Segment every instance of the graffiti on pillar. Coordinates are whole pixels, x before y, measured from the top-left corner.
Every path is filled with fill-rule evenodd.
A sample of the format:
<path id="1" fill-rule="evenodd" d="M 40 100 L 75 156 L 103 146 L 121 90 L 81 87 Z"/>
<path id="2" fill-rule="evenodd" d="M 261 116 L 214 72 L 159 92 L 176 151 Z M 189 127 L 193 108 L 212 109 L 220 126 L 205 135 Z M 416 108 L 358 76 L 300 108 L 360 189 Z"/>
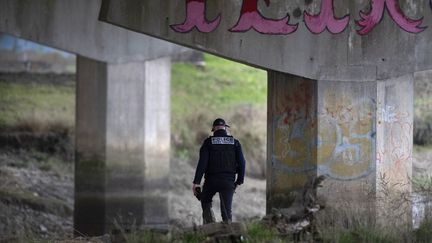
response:
<path id="1" fill-rule="evenodd" d="M 326 29 L 331 33 L 335 34 L 340 33 L 345 30 L 348 24 L 349 20 L 348 14 L 341 18 L 336 18 L 334 13 L 333 4 L 333 0 L 322 0 L 321 5 L 321 10 L 319 14 L 315 15 L 308 14 L 305 10 L 304 14 L 304 18 L 305 24 L 309 31 L 313 33 L 318 34 L 322 32 Z"/>
<path id="2" fill-rule="evenodd" d="M 375 145 L 374 141 L 376 136 L 375 121 L 374 111 L 376 106 L 375 102 L 372 98 L 354 99 L 348 94 L 344 94 L 336 96 L 334 92 L 327 92 L 324 97 L 322 110 L 319 111 L 320 123 L 318 151 L 319 155 L 318 160 L 318 168 L 321 174 L 326 174 L 335 179 L 342 180 L 352 180 L 361 178 L 369 175 L 375 168 L 374 162 L 375 154 L 373 150 Z"/>
<path id="3" fill-rule="evenodd" d="M 276 110 L 275 117 L 273 121 L 274 147 L 272 162 L 275 169 L 291 174 L 298 173 L 304 173 L 318 170 L 320 174 L 325 174 L 336 180 L 353 180 L 365 177 L 375 170 L 375 154 L 374 150 L 375 142 L 375 113 L 376 105 L 374 99 L 368 98 L 355 100 L 348 94 L 335 97 L 334 92 L 326 94 L 323 101 L 324 106 L 317 111 L 312 107 L 314 102 L 311 90 L 311 85 L 307 83 L 301 83 L 291 94 L 286 96 L 282 101 L 284 105 L 279 105 Z"/>
<path id="4" fill-rule="evenodd" d="M 379 117 L 381 121 L 388 123 L 392 123 L 396 121 L 396 119 L 397 115 L 395 111 L 395 108 L 396 107 L 387 105 L 379 111 Z"/>
<path id="5" fill-rule="evenodd" d="M 388 171 L 391 177 L 408 180 L 406 164 L 412 157 L 412 134 L 413 124 L 409 121 L 410 117 L 409 112 L 402 112 L 393 106 L 387 106 L 379 111 L 380 125 L 385 126 L 385 130 L 388 135 L 388 139 L 385 139 L 386 142 L 381 144 L 377 149 L 377 164 L 381 164 L 386 166 L 390 169 Z"/>
<path id="6" fill-rule="evenodd" d="M 206 33 L 214 31 L 220 24 L 221 17 L 219 14 L 213 21 L 207 21 L 205 15 L 206 9 L 205 4 L 205 0 L 186 0 L 186 18 L 184 23 L 171 25 L 170 26 L 175 32 L 185 33 L 189 32 L 196 27 L 198 31 Z"/>
<path id="7" fill-rule="evenodd" d="M 384 10 L 387 9 L 390 15 L 393 20 L 399 27 L 408 32 L 413 33 L 418 33 L 423 31 L 427 27 L 421 27 L 418 25 L 422 25 L 423 17 L 419 19 L 415 20 L 409 18 L 404 14 L 399 5 L 398 0 L 371 0 L 371 9 L 369 13 L 359 12 L 361 19 L 355 23 L 361 27 L 361 29 L 357 31 L 360 35 L 365 35 L 369 33 L 381 20 L 383 18 Z"/>
<path id="8" fill-rule="evenodd" d="M 356 24 L 361 28 L 356 31 L 360 35 L 367 35 L 380 23 L 386 11 L 388 12 L 392 20 L 403 30 L 410 33 L 419 33 L 425 30 L 427 27 L 421 25 L 423 21 L 423 17 L 416 19 L 409 18 L 402 10 L 399 4 L 398 0 L 371 0 L 369 13 L 360 10 L 359 15 L 360 19 L 356 20 Z M 246 32 L 253 29 L 259 33 L 269 35 L 286 35 L 294 33 L 298 28 L 298 23 L 293 24 L 289 24 L 290 16 L 287 12 L 286 17 L 279 19 L 272 19 L 264 17 L 258 8 L 258 0 L 243 0 L 239 17 L 236 24 L 228 30 L 231 32 Z M 306 27 L 311 33 L 318 34 L 327 29 L 330 33 L 335 34 L 341 33 L 347 28 L 350 17 L 350 13 L 340 18 L 335 15 L 334 4 L 334 0 L 322 0 L 319 13 L 315 15 L 310 14 L 305 10 L 303 13 L 303 17 Z M 186 17 L 183 23 L 170 25 L 173 31 L 180 33 L 187 33 L 196 28 L 199 32 L 208 33 L 212 32 L 218 28 L 221 21 L 220 13 L 215 19 L 210 21 L 206 19 L 206 7 L 205 0 L 185 0 L 186 4 Z M 270 4 L 270 0 L 263 0 L 268 7 Z M 432 9 L 432 0 L 430 2 Z"/>
<path id="9" fill-rule="evenodd" d="M 292 25 L 288 24 L 290 18 L 288 14 L 285 18 L 281 19 L 270 19 L 266 18 L 262 15 L 258 9 L 258 0 L 244 0 L 242 6 L 240 16 L 236 25 L 228 31 L 235 32 L 245 32 L 251 29 L 253 29 L 260 33 L 265 34 L 289 34 L 295 32 L 297 29 L 298 24 Z M 270 0 L 264 0 L 268 7 L 270 3 Z"/>
<path id="10" fill-rule="evenodd" d="M 278 171 L 282 171 L 290 173 L 297 173 L 306 172 L 312 170 L 316 167 L 314 162 L 316 155 L 316 144 L 315 140 L 317 124 L 314 97 L 315 89 L 313 81 L 306 80 L 302 80 L 288 93 L 281 97 L 275 102 L 275 106 L 273 112 L 275 116 L 272 124 L 274 137 L 273 142 L 274 152 L 272 157 L 273 165 Z"/>

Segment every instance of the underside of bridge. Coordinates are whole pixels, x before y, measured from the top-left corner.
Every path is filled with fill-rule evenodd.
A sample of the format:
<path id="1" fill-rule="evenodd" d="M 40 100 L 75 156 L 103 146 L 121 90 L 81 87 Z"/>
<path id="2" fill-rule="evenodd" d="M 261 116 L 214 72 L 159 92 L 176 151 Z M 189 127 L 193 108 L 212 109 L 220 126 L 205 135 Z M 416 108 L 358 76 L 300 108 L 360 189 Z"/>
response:
<path id="1" fill-rule="evenodd" d="M 63 0 L 31 2 L 22 0 L 0 0 L 0 31 L 8 33 L 79 54 L 77 69 L 77 92 L 75 218 L 75 228 L 82 233 L 96 235 L 109 232 L 114 218 L 120 216 L 140 224 L 157 225 L 167 224 L 169 216 L 166 179 L 169 172 L 169 111 L 170 55 L 183 49 L 131 31 L 132 30 L 268 70 L 268 111 L 267 210 L 276 207 L 288 207 L 301 196 L 303 185 L 313 178 L 324 174 L 327 178 L 317 194 L 326 199 L 329 206 L 339 209 L 353 208 L 361 215 L 373 215 L 372 220 L 379 222 L 384 219 L 410 226 L 410 204 L 397 202 L 393 199 L 411 191 L 413 113 L 413 72 L 432 68 L 431 50 L 427 45 L 432 33 L 426 26 L 431 20 L 431 11 L 426 0 L 411 4 L 406 1 L 377 1 L 367 2 L 329 1 L 282 1 L 272 4 L 268 1 L 240 0 L 207 1 L 201 0 L 169 0 L 147 1 L 136 0 L 70 1 Z M 100 18 L 103 22 L 98 21 L 99 7 L 102 3 Z M 109 25 L 125 26 L 128 30 Z"/>

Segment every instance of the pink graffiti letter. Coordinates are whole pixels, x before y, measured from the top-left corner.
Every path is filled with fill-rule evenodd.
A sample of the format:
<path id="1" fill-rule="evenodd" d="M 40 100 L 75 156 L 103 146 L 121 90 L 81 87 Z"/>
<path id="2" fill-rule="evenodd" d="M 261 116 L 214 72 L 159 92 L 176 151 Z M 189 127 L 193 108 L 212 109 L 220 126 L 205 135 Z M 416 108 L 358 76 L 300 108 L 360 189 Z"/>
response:
<path id="1" fill-rule="evenodd" d="M 298 24 L 292 25 L 288 24 L 289 20 L 289 15 L 282 19 L 270 19 L 266 18 L 259 12 L 258 7 L 258 0 L 243 0 L 241 15 L 238 21 L 235 26 L 228 31 L 235 32 L 246 32 L 252 28 L 258 32 L 264 34 L 289 34 L 297 30 Z M 267 6 L 269 6 L 271 0 L 264 0 Z"/>
<path id="2" fill-rule="evenodd" d="M 379 23 L 383 16 L 385 8 L 387 9 L 390 15 L 394 22 L 396 22 L 399 27 L 408 32 L 413 33 L 418 33 L 424 31 L 425 27 L 421 27 L 418 25 L 422 24 L 423 17 L 417 20 L 413 20 L 407 17 L 402 11 L 399 5 L 398 0 L 371 0 L 371 11 L 367 14 L 361 11 L 360 14 L 361 20 L 355 22 L 362 28 L 359 30 L 357 30 L 358 34 L 363 35 L 367 34 Z"/>
<path id="3" fill-rule="evenodd" d="M 321 33 L 327 28 L 330 32 L 334 34 L 341 33 L 347 27 L 349 20 L 348 14 L 341 18 L 336 18 L 334 15 L 333 4 L 333 0 L 322 0 L 321 5 L 321 10 L 319 14 L 315 15 L 311 15 L 305 11 L 304 14 L 304 20 L 307 27 L 312 33 L 317 34 Z"/>
<path id="4" fill-rule="evenodd" d="M 186 0 L 186 18 L 184 23 L 171 25 L 170 26 L 173 30 L 177 32 L 184 33 L 191 31 L 195 26 L 198 30 L 198 31 L 206 33 L 214 31 L 220 23 L 221 18 L 219 14 L 215 19 L 211 21 L 207 21 L 205 17 L 205 0 Z"/>

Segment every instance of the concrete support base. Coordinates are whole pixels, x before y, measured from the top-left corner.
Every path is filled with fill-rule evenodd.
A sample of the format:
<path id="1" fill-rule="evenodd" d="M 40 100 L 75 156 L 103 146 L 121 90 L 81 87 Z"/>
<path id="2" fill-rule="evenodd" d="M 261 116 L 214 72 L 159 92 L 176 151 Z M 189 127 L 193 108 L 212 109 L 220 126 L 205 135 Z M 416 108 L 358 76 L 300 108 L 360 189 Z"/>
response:
<path id="1" fill-rule="evenodd" d="M 77 235 L 99 235 L 111 232 L 116 222 L 126 228 L 132 224 L 159 225 L 168 223 L 168 186 L 170 134 L 170 59 L 166 58 L 137 63 L 109 64 L 81 57 L 77 58 L 77 94 L 76 137 L 75 192 L 74 227 Z"/>
<path id="2" fill-rule="evenodd" d="M 327 178 L 317 192 L 319 196 L 327 201 L 327 207 L 336 209 L 340 212 L 345 209 L 371 223 L 381 223 L 381 219 L 392 220 L 409 226 L 411 221 L 410 203 L 403 197 L 410 194 L 411 184 L 413 113 L 413 74 L 388 80 L 360 82 L 316 81 L 269 70 L 268 120 L 267 212 L 274 208 L 290 207 L 295 201 L 301 200 L 303 187 L 307 181 L 316 176 L 325 175 Z M 344 217 L 341 212 L 337 217 Z"/>

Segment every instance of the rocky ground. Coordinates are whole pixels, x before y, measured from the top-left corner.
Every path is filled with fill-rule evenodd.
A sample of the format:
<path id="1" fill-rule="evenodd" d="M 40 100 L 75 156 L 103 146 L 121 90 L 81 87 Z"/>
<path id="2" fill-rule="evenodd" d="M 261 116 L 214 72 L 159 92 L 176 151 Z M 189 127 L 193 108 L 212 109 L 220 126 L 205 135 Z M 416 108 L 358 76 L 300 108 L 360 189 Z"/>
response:
<path id="1" fill-rule="evenodd" d="M 73 224 L 72 220 L 73 210 L 73 169 L 72 164 L 63 164 L 62 166 L 49 168 L 45 165 L 41 165 L 41 160 L 53 159 L 34 151 L 26 151 L 2 149 L 0 153 L 0 234 L 3 238 L 7 236 L 16 237 L 27 235 L 36 235 L 44 237 L 65 237 L 73 234 Z M 201 211 L 199 201 L 191 194 L 191 183 L 194 173 L 194 168 L 185 160 L 173 159 L 171 166 L 172 170 L 170 198 L 171 206 L 172 224 L 184 227 L 201 224 Z M 262 218 L 265 214 L 265 180 L 246 178 L 244 185 L 238 188 L 234 197 L 233 215 L 235 222 L 253 218 Z M 432 152 L 428 150 L 414 152 L 414 173 L 424 172 L 431 169 Z M 219 200 L 215 196 L 214 207 L 217 220 L 221 221 L 219 206 Z"/>
<path id="2" fill-rule="evenodd" d="M 172 215 L 174 223 L 179 223 L 182 225 L 190 226 L 194 224 L 201 224 L 201 209 L 199 201 L 193 196 L 191 188 L 194 175 L 194 168 L 185 161 L 179 160 L 173 160 L 171 164 L 172 171 L 173 171 L 171 179 L 171 202 L 172 200 L 170 211 Z M 254 218 L 262 218 L 265 214 L 265 196 L 266 184 L 265 180 L 254 179 L 247 177 L 244 184 L 238 187 L 234 196 L 233 209 L 233 221 L 239 221 Z M 219 202 L 219 198 L 215 195 L 214 202 L 214 210 L 217 221 L 221 221 Z"/>
<path id="3" fill-rule="evenodd" d="M 73 179 L 72 166 L 65 165 L 62 171 L 55 171 L 45 166 L 41 166 L 36 155 L 41 155 L 36 152 L 1 149 L 0 154 L 0 235 L 4 237 L 22 237 L 34 235 L 45 237 L 63 236 L 71 234 L 73 209 Z"/>
<path id="4" fill-rule="evenodd" d="M 0 234 L 3 238 L 10 237 L 14 239 L 26 236 L 36 236 L 44 238 L 67 237 L 73 234 L 73 175 L 73 167 L 71 163 L 48 167 L 39 160 L 54 160 L 49 156 L 55 156 L 32 151 L 9 149 L 0 149 Z M 193 196 L 190 188 L 194 173 L 194 168 L 187 162 L 183 160 L 173 160 L 171 164 L 173 173 L 171 179 L 171 191 L 169 192 L 171 203 L 172 224 L 184 227 L 201 224 L 201 210 L 199 201 Z M 265 213 L 265 180 L 246 178 L 245 184 L 238 188 L 234 198 L 233 213 L 234 220 L 240 220 L 263 217 Z M 219 200 L 215 196 L 214 205 L 216 219 L 220 221 Z"/>

